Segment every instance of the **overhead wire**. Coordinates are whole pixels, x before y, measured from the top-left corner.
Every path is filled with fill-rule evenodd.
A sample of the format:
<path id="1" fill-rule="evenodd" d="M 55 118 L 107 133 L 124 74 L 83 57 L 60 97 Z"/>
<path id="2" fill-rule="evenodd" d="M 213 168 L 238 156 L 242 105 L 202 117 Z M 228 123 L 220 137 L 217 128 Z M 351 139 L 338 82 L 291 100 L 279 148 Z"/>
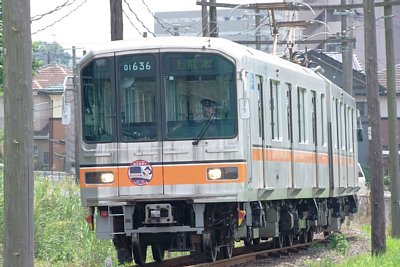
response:
<path id="1" fill-rule="evenodd" d="M 132 9 L 130 5 L 127 1 L 128 0 L 124 0 L 125 3 L 128 7 L 131 13 L 135 16 L 136 20 L 140 22 L 143 28 L 144 28 L 155 37 L 156 36 L 143 22 L 138 16 Z"/>
<path id="2" fill-rule="evenodd" d="M 33 22 L 41 19 L 46 16 L 56 12 L 62 9 L 63 8 L 74 4 L 77 0 L 73 0 L 71 3 L 70 0 L 67 0 L 66 2 L 56 7 L 52 10 L 42 14 L 36 15 L 32 17 L 31 18 L 31 22 Z"/>
<path id="3" fill-rule="evenodd" d="M 37 34 L 37 33 L 45 30 L 53 26 L 67 17 L 77 10 L 87 2 L 89 0 L 83 0 L 83 2 L 74 9 L 70 11 L 70 12 L 63 16 L 59 19 L 48 25 L 47 26 L 40 29 L 32 33 L 32 35 Z"/>
<path id="4" fill-rule="evenodd" d="M 142 32 L 138 29 L 130 18 L 123 9 L 123 14 L 124 14 L 131 24 L 140 35 L 142 35 Z"/>
<path id="5" fill-rule="evenodd" d="M 164 26 L 164 25 L 160 20 L 158 17 L 156 17 L 154 13 L 153 13 L 145 2 L 144 0 L 141 0 L 143 4 L 146 8 L 147 10 L 153 17 L 160 26 L 166 31 L 172 35 L 174 35 L 174 33 Z"/>

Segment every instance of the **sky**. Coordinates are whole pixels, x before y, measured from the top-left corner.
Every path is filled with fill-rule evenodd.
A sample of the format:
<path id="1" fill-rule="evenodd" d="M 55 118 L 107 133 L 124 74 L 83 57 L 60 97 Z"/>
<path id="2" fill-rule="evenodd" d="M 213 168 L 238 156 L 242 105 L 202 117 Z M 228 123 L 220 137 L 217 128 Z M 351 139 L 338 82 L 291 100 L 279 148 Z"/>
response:
<path id="1" fill-rule="evenodd" d="M 60 44 L 68 50 L 74 46 L 80 49 L 89 49 L 104 42 L 110 41 L 110 0 L 31 0 L 31 24 L 32 40 L 37 41 L 56 42 Z M 123 8 L 137 28 L 141 31 L 147 31 L 135 17 L 126 4 L 128 3 L 133 11 L 148 29 L 153 31 L 154 25 L 154 19 L 150 12 L 174 11 L 191 10 L 200 10 L 202 6 L 196 5 L 196 0 L 123 0 Z M 124 39 L 132 39 L 140 37 L 139 33 L 124 16 Z M 217 3 L 229 3 L 236 4 L 265 2 L 267 1 L 225 0 L 217 0 Z M 65 3 L 72 3 L 56 11 L 56 8 Z M 49 15 L 40 16 L 53 10 Z"/>

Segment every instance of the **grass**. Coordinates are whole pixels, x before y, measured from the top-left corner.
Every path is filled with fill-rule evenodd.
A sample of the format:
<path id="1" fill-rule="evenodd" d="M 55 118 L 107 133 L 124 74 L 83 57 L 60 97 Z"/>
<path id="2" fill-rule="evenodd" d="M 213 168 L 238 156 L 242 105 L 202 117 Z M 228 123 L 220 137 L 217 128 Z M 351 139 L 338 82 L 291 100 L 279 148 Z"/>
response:
<path id="1" fill-rule="evenodd" d="M 334 259 L 338 259 L 338 255 L 344 255 L 346 256 L 347 252 L 351 246 L 351 242 L 348 242 L 343 235 L 334 235 L 331 241 L 330 246 L 332 250 L 330 254 L 326 257 L 317 262 L 306 261 L 305 266 L 312 267 L 361 267 L 392 267 L 399 266 L 400 258 L 400 239 L 392 238 L 387 232 L 386 247 L 386 253 L 379 256 L 372 256 L 371 252 L 362 253 L 352 257 L 348 257 L 344 257 L 342 261 L 338 262 Z M 371 225 L 362 225 L 361 228 L 363 231 L 370 235 L 371 233 Z"/>
<path id="2" fill-rule="evenodd" d="M 101 240 L 97 239 L 95 232 L 89 230 L 87 223 L 84 219 L 85 209 L 81 206 L 79 192 L 79 188 L 71 179 L 59 182 L 50 181 L 42 178 L 35 178 L 35 185 L 34 192 L 35 196 L 34 203 L 35 257 L 35 266 L 44 267 L 73 266 L 104 266 L 104 262 L 108 257 L 113 262 L 113 266 L 117 266 L 116 254 L 113 246 L 111 240 Z M 3 210 L 4 206 L 3 185 L 3 175 L 1 172 L 0 177 L 0 237 L 3 241 Z"/>

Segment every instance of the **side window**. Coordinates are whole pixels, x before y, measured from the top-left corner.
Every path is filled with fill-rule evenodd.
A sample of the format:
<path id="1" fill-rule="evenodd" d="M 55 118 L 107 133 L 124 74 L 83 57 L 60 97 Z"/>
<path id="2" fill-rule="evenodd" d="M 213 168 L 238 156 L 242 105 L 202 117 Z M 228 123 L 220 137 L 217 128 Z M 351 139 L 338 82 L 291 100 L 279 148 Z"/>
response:
<path id="1" fill-rule="evenodd" d="M 311 95 L 312 109 L 311 113 L 312 125 L 312 141 L 314 145 L 317 145 L 317 106 L 316 101 L 317 101 L 316 97 L 316 93 L 315 91 L 311 91 Z"/>
<path id="2" fill-rule="evenodd" d="M 340 115 L 339 102 L 336 98 L 334 102 L 335 103 L 334 108 L 335 106 L 335 127 L 336 145 L 335 147 L 339 149 L 340 147 L 340 134 L 339 136 L 340 128 Z"/>
<path id="3" fill-rule="evenodd" d="M 270 80 L 270 98 L 271 120 L 271 136 L 273 140 L 280 140 L 281 138 L 281 109 L 280 98 L 279 83 L 278 81 Z"/>
<path id="4" fill-rule="evenodd" d="M 353 150 L 353 119 L 352 121 L 353 116 L 353 112 L 352 108 L 346 105 L 346 112 L 345 116 L 346 122 L 346 151 L 352 152 Z"/>
<path id="5" fill-rule="evenodd" d="M 320 120 L 321 124 L 321 145 L 325 147 L 327 144 L 327 140 L 326 136 L 327 132 L 326 113 L 326 98 L 324 94 L 321 94 L 321 107 L 320 105 L 321 112 L 321 116 Z"/>
<path id="6" fill-rule="evenodd" d="M 82 70 L 82 95 L 83 137 L 85 141 L 92 142 L 108 142 L 113 140 L 114 136 L 114 129 L 115 113 L 113 87 L 111 78 L 112 76 L 112 60 L 108 58 L 102 58 L 92 62 Z"/>
<path id="7" fill-rule="evenodd" d="M 298 137 L 299 143 L 306 143 L 306 89 L 300 87 L 299 86 L 297 90 L 298 96 L 297 94 L 298 100 L 298 127 L 299 133 L 298 131 L 299 139 Z"/>

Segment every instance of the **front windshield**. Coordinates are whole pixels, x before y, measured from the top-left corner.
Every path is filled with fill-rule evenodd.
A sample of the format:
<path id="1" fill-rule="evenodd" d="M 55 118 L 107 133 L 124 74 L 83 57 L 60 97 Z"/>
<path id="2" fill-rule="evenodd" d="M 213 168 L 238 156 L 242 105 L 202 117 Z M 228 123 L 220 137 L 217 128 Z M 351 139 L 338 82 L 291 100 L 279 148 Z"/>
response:
<path id="1" fill-rule="evenodd" d="M 117 61 L 118 79 L 119 104 L 120 110 L 119 112 L 121 125 L 121 141 L 150 141 L 155 140 L 157 136 L 156 105 L 156 71 L 157 69 L 155 56 L 150 54 L 140 54 L 138 55 L 128 55 L 119 57 Z"/>
<path id="2" fill-rule="evenodd" d="M 83 137 L 86 142 L 111 142 L 114 138 L 114 120 L 115 116 L 113 83 L 112 78 L 113 65 L 111 59 L 96 59 L 84 68 L 81 74 L 82 78 L 82 103 Z"/>
<path id="3" fill-rule="evenodd" d="M 133 54 L 95 59 L 84 67 L 81 71 L 83 140 L 89 143 L 118 142 L 144 142 L 160 140 L 187 140 L 229 138 L 235 137 L 237 133 L 237 122 L 235 77 L 235 68 L 233 63 L 220 55 L 208 53 L 155 53 Z"/>
<path id="4" fill-rule="evenodd" d="M 234 85 L 235 73 L 234 64 L 221 56 L 216 54 L 194 53 L 170 53 L 164 55 L 162 64 L 163 70 L 165 97 L 165 116 L 166 124 L 165 135 L 167 139 L 196 139 L 205 128 L 204 138 L 221 138 L 232 137 L 236 135 L 236 101 L 236 91 Z M 211 120 L 211 124 L 206 127 L 207 123 Z"/>

